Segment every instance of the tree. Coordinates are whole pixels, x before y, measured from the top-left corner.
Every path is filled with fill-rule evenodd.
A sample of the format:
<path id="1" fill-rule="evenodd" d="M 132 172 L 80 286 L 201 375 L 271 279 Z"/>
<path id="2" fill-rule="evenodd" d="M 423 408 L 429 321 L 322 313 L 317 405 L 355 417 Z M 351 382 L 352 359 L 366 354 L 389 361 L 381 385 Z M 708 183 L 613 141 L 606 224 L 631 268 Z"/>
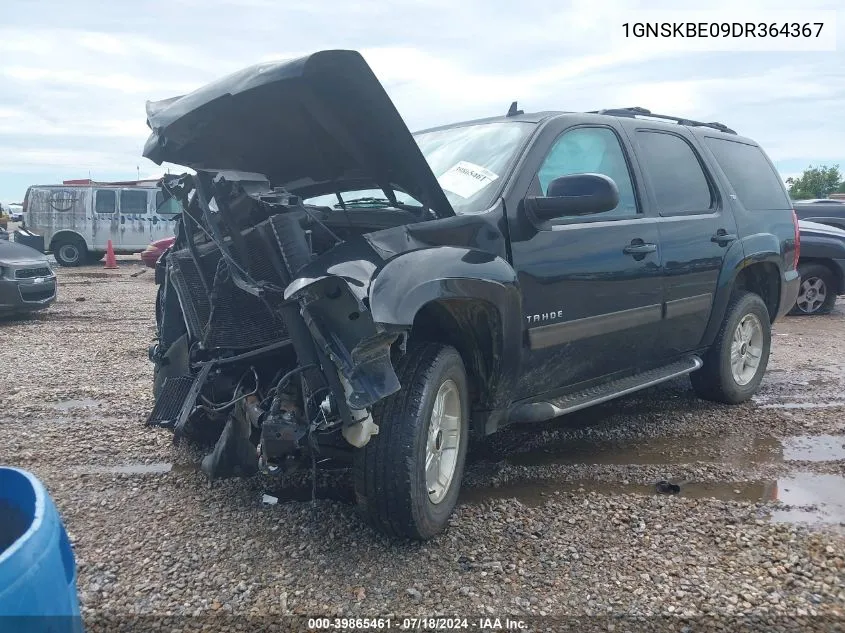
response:
<path id="1" fill-rule="evenodd" d="M 812 165 L 804 171 L 801 176 L 796 178 L 788 178 L 786 182 L 789 187 L 790 197 L 795 200 L 818 198 L 825 198 L 831 193 L 838 191 L 845 191 L 845 182 L 839 169 L 839 165 L 814 167 Z"/>

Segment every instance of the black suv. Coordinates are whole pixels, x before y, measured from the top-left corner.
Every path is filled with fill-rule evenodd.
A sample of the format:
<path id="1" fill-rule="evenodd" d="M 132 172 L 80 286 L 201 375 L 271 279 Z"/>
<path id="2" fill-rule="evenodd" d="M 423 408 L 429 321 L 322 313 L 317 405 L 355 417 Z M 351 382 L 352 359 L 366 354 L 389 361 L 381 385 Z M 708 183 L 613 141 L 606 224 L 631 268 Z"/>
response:
<path id="1" fill-rule="evenodd" d="M 787 193 L 770 161 L 758 146 L 722 125 L 654 115 L 640 107 L 587 113 L 523 113 L 513 104 L 506 116 L 429 129 L 412 135 L 362 56 L 352 51 L 325 51 L 298 60 L 252 67 L 182 97 L 148 104 L 147 158 L 190 166 L 197 174 L 165 178 L 161 185 L 184 206 L 175 244 L 159 263 L 158 339 L 149 352 L 155 367 L 156 404 L 147 421 L 215 444 L 202 466 L 209 477 L 285 472 L 304 461 L 345 460 L 352 464 L 358 505 L 373 525 L 388 534 L 427 539 L 445 528 L 458 496 L 468 442 L 508 424 L 543 421 L 689 373 L 700 396 L 724 403 L 744 402 L 757 390 L 769 358 L 772 322 L 794 306 L 798 289 L 799 230 Z"/>
<path id="2" fill-rule="evenodd" d="M 794 201 L 793 206 L 799 220 L 804 220 L 815 223 L 826 224 L 845 230 L 845 200 L 831 199 L 815 199 L 809 200 Z"/>

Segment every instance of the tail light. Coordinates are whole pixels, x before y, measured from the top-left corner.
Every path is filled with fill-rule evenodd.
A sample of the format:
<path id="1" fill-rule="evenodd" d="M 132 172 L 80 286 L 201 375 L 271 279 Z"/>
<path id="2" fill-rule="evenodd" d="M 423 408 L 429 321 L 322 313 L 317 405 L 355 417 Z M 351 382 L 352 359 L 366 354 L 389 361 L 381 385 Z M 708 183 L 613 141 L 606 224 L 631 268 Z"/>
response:
<path id="1" fill-rule="evenodd" d="M 794 252 L 793 269 L 797 269 L 800 255 L 800 233 L 799 224 L 796 212 L 793 209 L 792 215 L 794 230 Z"/>

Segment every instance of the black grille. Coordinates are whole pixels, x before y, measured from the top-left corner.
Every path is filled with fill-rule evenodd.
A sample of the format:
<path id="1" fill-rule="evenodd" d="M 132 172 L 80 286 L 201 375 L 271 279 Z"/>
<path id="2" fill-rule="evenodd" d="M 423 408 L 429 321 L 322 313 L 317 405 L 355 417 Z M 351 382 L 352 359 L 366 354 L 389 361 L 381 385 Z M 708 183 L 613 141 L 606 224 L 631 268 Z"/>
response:
<path id="1" fill-rule="evenodd" d="M 146 425 L 172 426 L 176 423 L 183 404 L 189 393 L 195 379 L 193 376 L 179 376 L 177 377 L 170 377 L 166 379 L 158 396 L 154 407 L 147 420 Z"/>
<path id="2" fill-rule="evenodd" d="M 231 278 L 217 282 L 217 294 L 212 321 L 208 326 L 211 303 L 203 285 L 200 271 L 187 250 L 171 252 L 172 280 L 182 301 L 182 305 L 191 337 L 203 341 L 207 348 L 250 348 L 266 345 L 286 337 L 287 333 L 280 316 L 276 310 L 281 302 L 281 298 L 269 296 L 262 300 L 237 288 Z M 249 273 L 257 281 L 270 282 L 280 287 L 284 286 L 272 263 L 278 256 L 273 247 L 262 238 L 260 231 L 268 229 L 266 225 L 247 231 L 244 236 L 250 256 Z M 200 265 L 208 285 L 212 286 L 220 265 L 221 253 L 215 245 L 205 245 L 200 250 Z"/>
<path id="3" fill-rule="evenodd" d="M 39 267 L 35 268 L 31 268 L 17 269 L 15 272 L 15 277 L 19 279 L 42 277 L 50 277 L 51 272 L 49 267 Z"/>
<path id="4" fill-rule="evenodd" d="M 51 298 L 55 295 L 55 286 L 52 284 L 44 284 L 44 288 L 38 288 L 37 290 L 30 288 L 25 288 L 19 287 L 21 297 L 24 302 L 42 302 Z"/>

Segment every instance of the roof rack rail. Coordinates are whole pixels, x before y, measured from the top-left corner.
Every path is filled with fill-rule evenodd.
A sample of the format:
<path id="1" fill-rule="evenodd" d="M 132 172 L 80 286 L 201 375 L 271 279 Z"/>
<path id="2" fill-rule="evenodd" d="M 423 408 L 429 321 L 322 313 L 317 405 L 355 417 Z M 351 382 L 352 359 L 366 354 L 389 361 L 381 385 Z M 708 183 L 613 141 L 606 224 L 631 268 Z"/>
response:
<path id="1" fill-rule="evenodd" d="M 718 122 L 702 122 L 689 119 L 657 114 L 653 114 L 650 110 L 640 107 L 628 107 L 626 108 L 618 108 L 598 110 L 588 112 L 591 113 L 623 117 L 635 117 L 640 116 L 663 120 L 672 121 L 680 125 L 695 127 L 709 127 L 722 132 L 736 135 L 737 132 Z"/>

